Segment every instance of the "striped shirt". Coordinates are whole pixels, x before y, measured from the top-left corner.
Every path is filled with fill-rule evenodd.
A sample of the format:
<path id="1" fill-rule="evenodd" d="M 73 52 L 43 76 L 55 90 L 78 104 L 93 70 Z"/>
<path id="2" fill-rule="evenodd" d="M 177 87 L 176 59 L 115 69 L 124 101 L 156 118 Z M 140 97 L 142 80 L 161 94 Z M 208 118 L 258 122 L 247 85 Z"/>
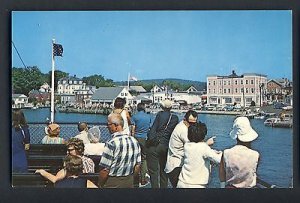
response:
<path id="1" fill-rule="evenodd" d="M 137 140 L 133 137 L 125 134 L 121 134 L 120 132 L 117 132 L 112 135 L 112 139 L 105 144 L 104 151 L 101 158 L 99 165 L 102 168 L 106 168 L 109 172 L 109 176 L 127 176 L 133 174 L 134 166 L 141 163 L 141 152 L 140 147 Z"/>
<path id="2" fill-rule="evenodd" d="M 95 170 L 95 165 L 92 159 L 89 158 L 85 156 L 81 156 L 81 157 L 83 164 L 83 173 L 93 173 L 95 172 L 94 168 Z"/>

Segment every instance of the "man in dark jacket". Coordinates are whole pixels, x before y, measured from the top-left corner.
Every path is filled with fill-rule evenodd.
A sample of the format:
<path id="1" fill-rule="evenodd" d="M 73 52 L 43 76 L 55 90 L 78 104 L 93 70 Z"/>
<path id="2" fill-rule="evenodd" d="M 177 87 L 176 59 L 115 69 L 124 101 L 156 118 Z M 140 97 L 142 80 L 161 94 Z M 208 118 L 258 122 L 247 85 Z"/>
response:
<path id="1" fill-rule="evenodd" d="M 148 139 L 152 139 L 154 137 L 158 137 L 159 143 L 155 145 L 148 146 L 147 153 L 147 164 L 150 177 L 151 187 L 154 188 L 167 188 L 168 184 L 168 180 L 167 175 L 164 171 L 167 159 L 167 155 L 169 142 L 170 137 L 173 131 L 179 120 L 177 115 L 171 114 L 172 102 L 169 100 L 165 100 L 161 103 L 162 111 L 158 113 L 150 130 Z M 160 181 L 157 180 L 160 175 Z"/>

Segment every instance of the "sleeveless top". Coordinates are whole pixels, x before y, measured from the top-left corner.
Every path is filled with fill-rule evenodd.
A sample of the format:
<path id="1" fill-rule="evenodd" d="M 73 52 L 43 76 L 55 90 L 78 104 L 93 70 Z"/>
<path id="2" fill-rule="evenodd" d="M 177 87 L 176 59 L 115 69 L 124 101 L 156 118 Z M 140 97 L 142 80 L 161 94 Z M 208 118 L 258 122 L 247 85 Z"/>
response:
<path id="1" fill-rule="evenodd" d="M 69 177 L 67 178 L 65 178 L 56 182 L 55 185 L 56 188 L 86 188 L 87 186 L 87 180 L 83 178 L 77 177 L 79 178 Z"/>
<path id="2" fill-rule="evenodd" d="M 256 171 L 258 163 L 259 156 L 258 152 L 241 145 L 236 145 L 230 149 L 226 149 L 223 154 L 226 174 L 226 184 L 229 185 L 239 188 L 250 188 L 255 186 L 256 184 Z"/>
<path id="3" fill-rule="evenodd" d="M 42 139 L 41 143 L 44 144 L 63 144 L 64 139 L 60 137 L 50 137 L 47 135 Z"/>
<path id="4" fill-rule="evenodd" d="M 126 116 L 126 112 L 123 108 L 121 111 L 122 112 L 117 113 L 119 114 L 120 114 L 123 120 L 123 133 L 129 135 L 130 135 L 130 131 L 128 123 L 127 114 Z M 114 112 L 116 113 L 118 112 Z"/>

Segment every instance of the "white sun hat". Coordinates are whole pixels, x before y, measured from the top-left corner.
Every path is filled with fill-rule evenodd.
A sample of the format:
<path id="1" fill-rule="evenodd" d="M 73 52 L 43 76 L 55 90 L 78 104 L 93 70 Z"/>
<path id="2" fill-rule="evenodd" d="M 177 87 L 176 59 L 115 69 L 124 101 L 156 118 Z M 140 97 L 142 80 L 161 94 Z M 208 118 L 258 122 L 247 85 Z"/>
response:
<path id="1" fill-rule="evenodd" d="M 233 128 L 231 132 L 230 131 L 230 136 L 233 140 L 234 139 L 238 138 L 240 141 L 245 142 L 250 142 L 254 140 L 258 137 L 258 135 L 255 130 L 251 127 L 249 119 L 246 117 L 240 117 L 236 118 L 233 124 Z"/>
<path id="2" fill-rule="evenodd" d="M 161 103 L 161 105 L 163 108 L 167 108 L 167 109 L 172 107 L 172 101 L 171 101 L 167 99 L 165 101 L 164 99 Z"/>

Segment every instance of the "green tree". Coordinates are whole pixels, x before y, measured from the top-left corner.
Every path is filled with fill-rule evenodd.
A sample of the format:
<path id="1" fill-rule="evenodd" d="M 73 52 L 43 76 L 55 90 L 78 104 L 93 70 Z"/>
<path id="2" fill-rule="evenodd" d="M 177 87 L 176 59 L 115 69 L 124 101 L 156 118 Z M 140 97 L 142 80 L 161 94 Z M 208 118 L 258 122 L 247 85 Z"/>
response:
<path id="1" fill-rule="evenodd" d="M 37 66 L 33 66 L 31 67 L 23 68 L 19 68 L 13 67 L 12 70 L 12 82 L 14 94 L 15 93 L 28 95 L 29 91 L 33 89 L 37 89 L 44 83 L 43 76 L 43 75 Z"/>
<path id="2" fill-rule="evenodd" d="M 116 85 L 114 84 L 113 80 L 109 79 L 106 79 L 101 75 L 94 74 L 96 75 L 87 76 L 89 77 L 84 77 L 82 78 L 83 80 L 87 85 L 96 86 L 96 88 L 101 87 L 111 87 Z"/>
<path id="3" fill-rule="evenodd" d="M 55 70 L 54 73 L 54 87 L 55 91 L 57 89 L 57 85 L 58 81 L 62 78 L 70 76 L 69 75 L 69 73 L 58 70 Z M 44 79 L 45 78 L 47 83 L 51 86 L 52 80 L 52 71 L 49 71 L 48 73 L 44 75 Z"/>

